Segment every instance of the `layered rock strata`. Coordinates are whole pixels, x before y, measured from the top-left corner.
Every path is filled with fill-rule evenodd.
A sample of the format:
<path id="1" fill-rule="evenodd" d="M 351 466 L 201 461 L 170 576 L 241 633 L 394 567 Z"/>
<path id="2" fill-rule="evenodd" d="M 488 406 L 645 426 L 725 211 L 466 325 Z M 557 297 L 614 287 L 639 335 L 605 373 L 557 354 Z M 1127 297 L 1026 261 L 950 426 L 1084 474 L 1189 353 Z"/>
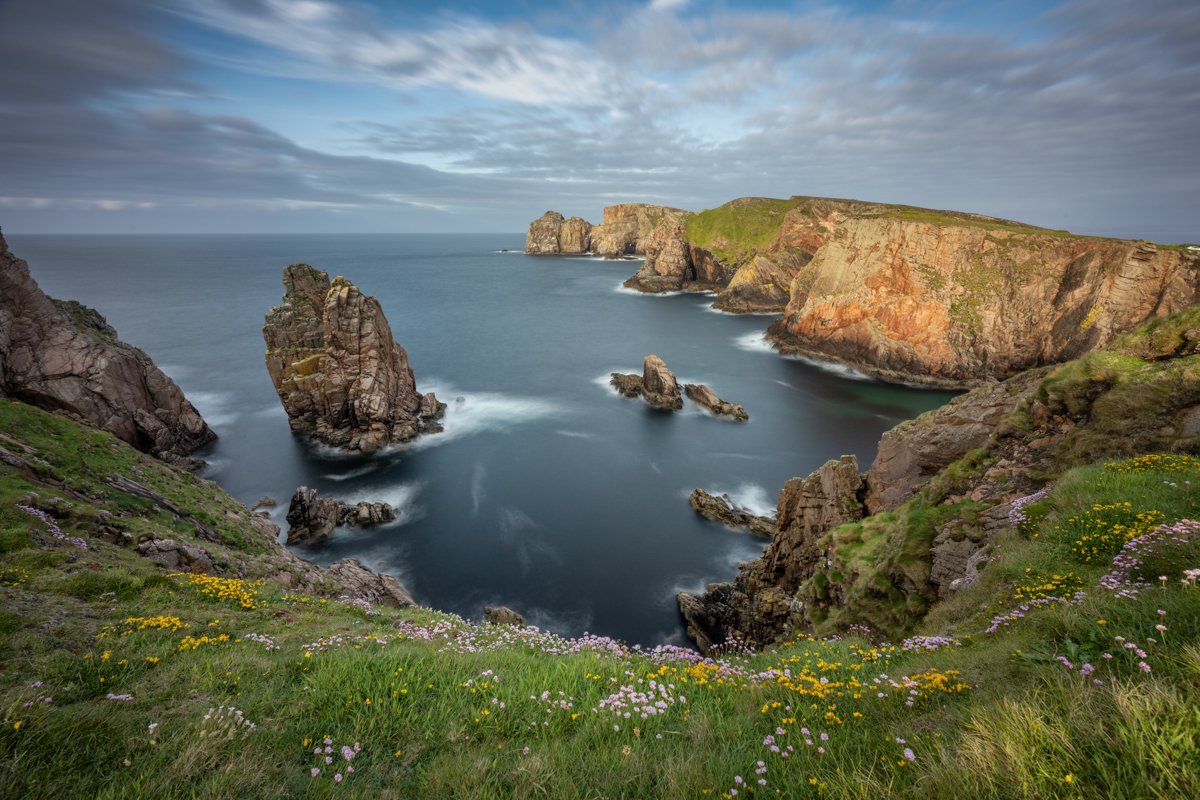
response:
<path id="1" fill-rule="evenodd" d="M 645 255 L 656 230 L 689 213 L 680 209 L 650 204 L 631 203 L 609 206 L 604 209 L 602 224 L 594 226 L 579 217 L 564 218 L 560 212 L 550 211 L 531 223 L 527 234 L 525 252 L 531 254 L 552 254 L 573 255 L 591 253 L 609 258 L 618 258 Z"/>
<path id="2" fill-rule="evenodd" d="M 750 418 L 742 405 L 728 402 L 721 399 L 707 386 L 703 384 L 685 384 L 684 391 L 689 398 L 715 415 L 727 417 L 737 421 L 745 421 Z"/>
<path id="3" fill-rule="evenodd" d="M 30 275 L 27 263 L 11 253 L 0 234 L 0 394 L 55 412 L 111 433 L 143 452 L 193 468 L 203 463 L 183 457 L 217 438 L 177 385 L 157 367 L 145 352 L 116 338 L 116 331 L 94 310 L 73 301 L 53 301 L 44 294 Z"/>
<path id="4" fill-rule="evenodd" d="M 579 217 L 564 218 L 562 214 L 554 211 L 547 211 L 542 217 L 531 223 L 526 239 L 525 253 L 534 254 L 553 254 L 576 255 L 587 253 L 591 246 L 591 224 Z"/>
<path id="5" fill-rule="evenodd" d="M 405 349 L 396 342 L 378 301 L 344 278 L 329 279 L 326 273 L 305 264 L 292 264 L 283 271 L 285 293 L 282 304 L 268 312 L 263 329 L 267 369 L 289 419 L 292 430 L 329 445 L 369 453 L 389 444 L 408 441 L 420 434 L 442 430 L 438 422 L 446 407 L 431 393 L 419 394 Z"/>
<path id="6" fill-rule="evenodd" d="M 942 217 L 914 212 L 851 217 L 841 222 L 809 263 L 793 280 L 784 318 L 770 327 L 769 335 L 782 351 L 847 363 L 882 378 L 949 387 L 962 387 L 1008 376 L 1027 368 L 1065 361 L 1095 349 L 1147 319 L 1168 315 L 1200 301 L 1200 257 L 1147 243 L 1072 236 L 987 218 L 962 215 Z"/>
<path id="7" fill-rule="evenodd" d="M 613 373 L 610 382 L 625 397 L 636 397 L 640 395 L 651 407 L 665 411 L 673 411 L 682 408 L 683 402 L 678 382 L 663 360 L 655 355 L 647 355 L 644 359 L 643 376 L 629 374 Z"/>
<path id="8" fill-rule="evenodd" d="M 297 488 L 291 499 L 286 518 L 289 525 L 288 544 L 314 544 L 324 540 L 339 526 L 365 527 L 393 522 L 396 518 L 394 510 L 387 502 L 360 502 L 352 505 L 330 497 L 322 497 L 317 490 L 302 486 Z"/>

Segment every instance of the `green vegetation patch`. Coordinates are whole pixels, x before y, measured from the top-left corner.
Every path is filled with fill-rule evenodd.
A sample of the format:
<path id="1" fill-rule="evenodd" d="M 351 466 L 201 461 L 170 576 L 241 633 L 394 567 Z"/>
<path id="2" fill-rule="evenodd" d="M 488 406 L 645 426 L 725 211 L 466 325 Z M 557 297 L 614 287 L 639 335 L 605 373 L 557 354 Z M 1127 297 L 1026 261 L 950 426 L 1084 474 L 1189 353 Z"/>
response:
<path id="1" fill-rule="evenodd" d="M 778 237 L 784 218 L 788 211 L 806 202 L 806 198 L 775 199 L 767 198 L 743 198 L 693 215 L 686 220 L 688 242 L 709 251 L 726 266 L 738 266 L 750 260 L 756 252 L 767 249 Z"/>

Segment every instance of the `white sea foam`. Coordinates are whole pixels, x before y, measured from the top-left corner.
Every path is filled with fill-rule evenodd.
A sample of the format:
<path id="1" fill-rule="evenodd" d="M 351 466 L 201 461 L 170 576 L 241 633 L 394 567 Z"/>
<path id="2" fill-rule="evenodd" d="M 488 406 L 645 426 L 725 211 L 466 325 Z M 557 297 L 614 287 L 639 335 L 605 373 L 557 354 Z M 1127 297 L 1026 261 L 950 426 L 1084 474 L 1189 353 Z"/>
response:
<path id="1" fill-rule="evenodd" d="M 754 536 L 738 536 L 734 531 L 728 536 L 729 549 L 719 556 L 712 573 L 700 576 L 692 574 L 680 575 L 664 586 L 660 596 L 665 602 L 668 598 L 673 601 L 679 592 L 686 592 L 697 595 L 703 594 L 710 582 L 732 581 L 737 574 L 740 565 L 761 555 L 765 546 L 762 539 Z"/>
<path id="2" fill-rule="evenodd" d="M 490 431 L 507 433 L 517 426 L 564 414 L 565 410 L 561 405 L 545 399 L 486 392 L 462 392 L 446 386 L 430 387 L 448 404 L 443 421 L 444 431 L 422 436 L 412 442 L 401 445 L 388 451 L 418 451 L 446 444 L 459 439 Z"/>
<path id="3" fill-rule="evenodd" d="M 744 312 L 732 312 L 716 308 L 711 301 L 698 304 L 697 306 L 708 312 L 722 315 L 740 317 L 766 316 L 773 317 L 779 317 L 781 313 L 768 311 Z"/>
<path id="4" fill-rule="evenodd" d="M 752 483 L 742 483 L 732 489 L 716 488 L 706 488 L 705 491 L 714 496 L 726 496 L 734 507 L 742 509 L 756 516 L 763 516 L 774 517 L 776 510 L 776 503 L 770 496 L 765 488 L 760 485 Z M 689 497 L 692 489 L 686 488 L 681 491 L 682 496 Z"/>
<path id="5" fill-rule="evenodd" d="M 562 429 L 557 429 L 556 433 L 565 437 L 572 438 L 591 439 L 596 438 L 597 434 L 584 432 Z"/>
<path id="6" fill-rule="evenodd" d="M 677 296 L 689 293 L 678 290 L 662 292 L 644 292 L 639 290 L 624 286 L 623 283 L 617 283 L 613 290 L 619 293 L 641 297 L 648 297 L 652 298 Z"/>
<path id="7" fill-rule="evenodd" d="M 734 337 L 733 341 L 734 345 L 740 349 L 751 352 L 757 352 L 768 353 L 778 355 L 777 352 L 762 332 L 751 332 Z"/>
<path id="8" fill-rule="evenodd" d="M 415 501 L 424 485 L 422 482 L 411 482 L 379 487 L 364 488 L 338 498 L 351 505 L 361 502 L 387 502 L 393 509 L 396 516 L 395 521 L 378 526 L 379 528 L 396 527 L 422 518 L 426 511 Z"/>
<path id="9" fill-rule="evenodd" d="M 189 392 L 188 397 L 204 419 L 215 430 L 230 425 L 237 420 L 240 415 L 233 407 L 233 396 L 225 393 L 206 391 Z"/>
<path id="10" fill-rule="evenodd" d="M 472 512 L 473 516 L 477 516 L 482 502 L 485 496 L 484 487 L 484 480 L 486 476 L 486 466 L 481 460 L 474 465 L 472 476 L 471 488 Z"/>
<path id="11" fill-rule="evenodd" d="M 372 463 L 341 473 L 328 473 L 323 476 L 324 478 L 335 481 L 343 481 L 363 476 L 372 473 L 379 467 L 379 463 Z"/>

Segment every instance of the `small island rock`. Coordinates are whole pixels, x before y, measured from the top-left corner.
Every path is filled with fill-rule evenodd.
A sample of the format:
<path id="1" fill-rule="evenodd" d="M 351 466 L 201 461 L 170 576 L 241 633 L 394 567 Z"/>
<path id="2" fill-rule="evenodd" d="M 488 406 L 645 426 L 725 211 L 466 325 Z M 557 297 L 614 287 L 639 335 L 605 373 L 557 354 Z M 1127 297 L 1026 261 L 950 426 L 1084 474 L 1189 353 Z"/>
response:
<path id="1" fill-rule="evenodd" d="M 749 415 L 740 404 L 729 403 L 719 398 L 710 388 L 703 384 L 686 384 L 684 389 L 688 397 L 714 414 L 720 416 L 725 416 L 738 421 L 748 421 Z"/>

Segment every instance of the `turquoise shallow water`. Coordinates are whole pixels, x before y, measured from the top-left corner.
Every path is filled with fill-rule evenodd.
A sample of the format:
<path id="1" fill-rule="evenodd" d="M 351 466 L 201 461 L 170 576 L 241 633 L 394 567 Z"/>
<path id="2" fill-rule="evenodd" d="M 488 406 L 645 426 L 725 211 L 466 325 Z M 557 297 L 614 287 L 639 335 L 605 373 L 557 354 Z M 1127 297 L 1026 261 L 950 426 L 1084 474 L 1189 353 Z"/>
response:
<path id="1" fill-rule="evenodd" d="M 522 236 L 521 235 L 8 236 L 48 294 L 81 300 L 104 313 L 123 338 L 143 348 L 182 386 L 221 437 L 203 456 L 211 463 L 207 475 L 245 503 L 267 494 L 279 499 L 278 522 L 296 485 L 307 484 L 348 500 L 385 499 L 402 510 L 398 523 L 366 531 L 338 530 L 328 544 L 304 554 L 323 564 L 349 555 L 401 577 L 422 604 L 479 618 L 483 604 L 509 604 L 540 626 L 573 635 L 588 631 L 647 645 L 683 639 L 673 593 L 734 575 L 736 562 L 756 556 L 763 543 L 695 516 L 685 498 L 694 486 L 729 493 L 746 504 L 768 512 L 782 483 L 846 452 L 869 464 L 880 432 L 944 401 L 951 395 L 855 379 L 773 354 L 760 337 L 770 317 L 716 314 L 705 295 L 643 296 L 618 288 L 637 263 L 523 255 Z M 407 348 L 421 391 L 434 390 L 449 404 L 445 433 L 370 459 L 329 453 L 293 437 L 263 365 L 262 316 L 282 297 L 281 268 L 296 260 L 345 276 L 379 298 L 397 339 Z M 710 417 L 689 404 L 677 415 L 659 414 L 610 390 L 606 377 L 613 370 L 637 372 L 646 353 L 661 355 L 682 381 L 707 383 L 723 398 L 744 404 L 752 419 L 741 425 Z"/>

